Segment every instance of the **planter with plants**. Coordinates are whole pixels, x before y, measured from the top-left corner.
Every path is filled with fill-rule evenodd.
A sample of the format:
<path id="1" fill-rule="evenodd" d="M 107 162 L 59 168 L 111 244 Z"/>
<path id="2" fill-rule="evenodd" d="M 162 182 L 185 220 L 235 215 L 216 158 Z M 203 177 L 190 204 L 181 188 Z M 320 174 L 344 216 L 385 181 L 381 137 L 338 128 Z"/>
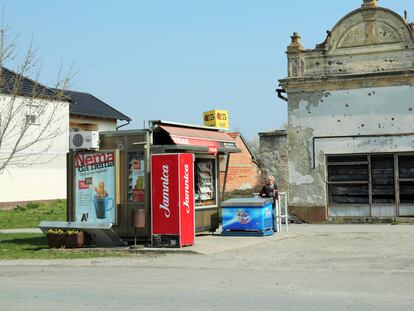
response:
<path id="1" fill-rule="evenodd" d="M 47 232 L 47 241 L 49 246 L 57 248 L 66 247 L 71 248 L 84 246 L 85 242 L 85 234 L 83 231 L 75 229 L 49 229 Z"/>

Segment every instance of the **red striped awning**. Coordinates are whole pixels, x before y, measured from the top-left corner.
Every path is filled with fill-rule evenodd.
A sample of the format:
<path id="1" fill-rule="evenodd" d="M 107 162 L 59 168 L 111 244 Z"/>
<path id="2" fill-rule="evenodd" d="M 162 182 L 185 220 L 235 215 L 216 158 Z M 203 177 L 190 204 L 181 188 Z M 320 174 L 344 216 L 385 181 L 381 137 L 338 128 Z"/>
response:
<path id="1" fill-rule="evenodd" d="M 175 145 L 193 146 L 206 147 L 210 150 L 224 150 L 228 151 L 232 149 L 236 152 L 238 152 L 234 139 L 227 134 L 216 130 L 201 129 L 184 127 L 169 125 L 159 125 L 159 127 L 168 133 Z"/>

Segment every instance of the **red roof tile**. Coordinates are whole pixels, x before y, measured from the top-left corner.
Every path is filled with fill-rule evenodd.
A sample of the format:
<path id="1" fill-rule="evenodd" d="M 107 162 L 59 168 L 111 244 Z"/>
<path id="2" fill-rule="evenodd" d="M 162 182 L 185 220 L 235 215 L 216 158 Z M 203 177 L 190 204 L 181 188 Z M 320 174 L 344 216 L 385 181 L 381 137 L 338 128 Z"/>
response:
<path id="1" fill-rule="evenodd" d="M 239 132 L 228 132 L 227 135 L 231 137 L 232 138 L 234 139 L 232 140 L 236 140 L 237 138 L 240 134 Z"/>

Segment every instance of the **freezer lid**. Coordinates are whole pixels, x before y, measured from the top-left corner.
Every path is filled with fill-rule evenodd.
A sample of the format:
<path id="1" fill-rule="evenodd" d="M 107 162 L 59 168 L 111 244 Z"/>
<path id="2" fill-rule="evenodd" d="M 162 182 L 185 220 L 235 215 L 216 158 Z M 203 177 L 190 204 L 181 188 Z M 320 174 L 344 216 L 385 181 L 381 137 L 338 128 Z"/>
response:
<path id="1" fill-rule="evenodd" d="M 252 207 L 263 207 L 268 204 L 272 204 L 274 199 L 270 198 L 235 198 L 233 199 L 227 200 L 221 203 L 221 207 L 243 207 L 247 206 Z"/>

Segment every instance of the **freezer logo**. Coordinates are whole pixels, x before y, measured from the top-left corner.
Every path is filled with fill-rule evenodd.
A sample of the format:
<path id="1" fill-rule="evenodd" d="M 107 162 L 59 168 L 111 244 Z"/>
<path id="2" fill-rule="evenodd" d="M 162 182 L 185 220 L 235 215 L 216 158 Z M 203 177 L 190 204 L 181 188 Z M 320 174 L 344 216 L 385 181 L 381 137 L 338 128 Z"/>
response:
<path id="1" fill-rule="evenodd" d="M 271 217 L 271 212 L 269 208 L 267 208 L 265 212 L 266 217 L 269 217 L 267 218 Z"/>
<path id="2" fill-rule="evenodd" d="M 190 188 L 189 181 L 189 168 L 188 164 L 185 164 L 184 167 L 184 200 L 183 205 L 185 206 L 187 215 L 188 214 L 190 214 L 190 191 L 189 186 Z"/>
<path id="3" fill-rule="evenodd" d="M 160 209 L 165 211 L 165 218 L 170 218 L 171 214 L 169 204 L 170 206 L 170 198 L 169 191 L 170 193 L 169 182 L 169 165 L 165 164 L 162 167 L 162 177 L 161 177 L 163 192 L 163 199 L 162 204 L 159 205 Z"/>
<path id="4" fill-rule="evenodd" d="M 250 223 L 252 219 L 251 215 L 245 211 L 243 210 L 238 210 L 237 213 L 238 222 L 241 224 L 245 225 Z"/>

